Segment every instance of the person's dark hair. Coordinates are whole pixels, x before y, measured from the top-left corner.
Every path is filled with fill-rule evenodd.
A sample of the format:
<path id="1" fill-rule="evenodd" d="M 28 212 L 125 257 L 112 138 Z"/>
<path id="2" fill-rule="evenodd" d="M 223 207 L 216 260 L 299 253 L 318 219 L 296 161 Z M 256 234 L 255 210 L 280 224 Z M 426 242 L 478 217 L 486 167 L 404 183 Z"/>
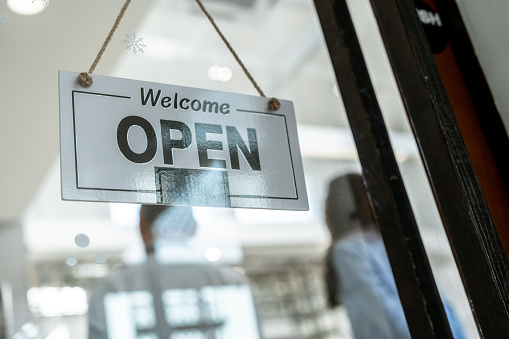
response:
<path id="1" fill-rule="evenodd" d="M 352 231 L 364 228 L 374 224 L 374 219 L 361 174 L 351 174 L 338 177 L 330 182 L 325 211 L 328 226 L 333 240 L 337 239 Z"/>
<path id="2" fill-rule="evenodd" d="M 334 266 L 332 246 L 330 246 L 327 252 L 325 259 L 325 267 L 324 276 L 326 287 L 326 292 L 327 304 L 330 308 L 334 308 L 338 306 L 342 303 L 341 298 L 339 291 L 339 280 L 337 276 L 336 271 Z"/>
<path id="3" fill-rule="evenodd" d="M 327 225 L 331 234 L 333 242 L 354 231 L 371 228 L 375 225 L 375 221 L 363 181 L 361 174 L 347 174 L 331 180 L 327 197 L 325 210 Z M 341 303 L 339 291 L 339 280 L 334 266 L 333 249 L 333 245 L 331 245 L 328 250 L 325 260 L 325 280 L 327 289 L 328 301 L 328 306 L 333 307 L 337 306 Z"/>
<path id="4" fill-rule="evenodd" d="M 159 215 L 169 207 L 165 205 L 142 205 L 140 209 L 140 217 L 145 219 L 146 220 L 148 224 L 152 225 Z"/>

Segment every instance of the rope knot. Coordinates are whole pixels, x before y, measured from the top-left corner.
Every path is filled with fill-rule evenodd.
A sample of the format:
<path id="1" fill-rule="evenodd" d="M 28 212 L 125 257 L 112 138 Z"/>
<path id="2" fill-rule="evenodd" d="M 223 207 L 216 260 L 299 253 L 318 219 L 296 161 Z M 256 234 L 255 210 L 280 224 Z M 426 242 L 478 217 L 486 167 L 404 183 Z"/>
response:
<path id="1" fill-rule="evenodd" d="M 93 80 L 90 74 L 86 72 L 81 72 L 78 77 L 78 81 L 80 85 L 87 88 L 91 86 L 93 84 Z"/>
<path id="2" fill-rule="evenodd" d="M 271 98 L 269 102 L 269 107 L 271 110 L 278 111 L 281 106 L 281 105 L 280 101 L 276 98 Z"/>

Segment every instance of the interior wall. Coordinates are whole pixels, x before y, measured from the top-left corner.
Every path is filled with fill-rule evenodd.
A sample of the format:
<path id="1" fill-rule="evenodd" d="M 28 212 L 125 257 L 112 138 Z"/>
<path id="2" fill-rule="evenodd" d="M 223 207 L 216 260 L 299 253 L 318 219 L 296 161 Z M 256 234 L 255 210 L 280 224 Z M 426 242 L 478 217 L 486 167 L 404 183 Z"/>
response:
<path id="1" fill-rule="evenodd" d="M 484 72 L 505 126 L 506 130 L 509 131 L 509 96 L 507 96 L 507 89 L 509 86 L 509 69 L 506 64 L 506 56 L 509 49 L 509 22 L 506 17 L 509 13 L 509 2 L 505 0 L 487 0 L 483 1 L 473 0 L 457 0 L 458 5 L 464 22 L 473 44 L 474 48 Z"/>
<path id="2" fill-rule="evenodd" d="M 11 222 L 9 223 L 0 223 L 0 259 L 0 281 L 6 282 L 11 286 L 12 290 L 13 311 L 14 329 L 20 328 L 20 326 L 30 320 L 30 314 L 27 307 L 26 291 L 27 289 L 27 270 L 25 250 L 23 240 L 23 234 L 20 222 Z"/>

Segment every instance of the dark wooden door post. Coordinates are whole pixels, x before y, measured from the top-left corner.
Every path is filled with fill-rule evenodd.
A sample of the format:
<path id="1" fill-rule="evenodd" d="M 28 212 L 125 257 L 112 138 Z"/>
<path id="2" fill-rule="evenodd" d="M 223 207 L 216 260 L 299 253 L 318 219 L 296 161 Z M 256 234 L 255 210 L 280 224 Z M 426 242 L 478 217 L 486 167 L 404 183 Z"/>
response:
<path id="1" fill-rule="evenodd" d="M 384 121 L 375 95 L 345 0 L 314 0 L 318 12 L 333 65 L 361 162 L 365 184 L 368 189 L 374 213 L 382 235 L 390 261 L 402 304 L 412 338 L 453 338 L 439 294 L 437 290 L 427 257 L 395 158 Z"/>
<path id="2" fill-rule="evenodd" d="M 371 0 L 372 5 L 407 112 L 431 185 L 455 258 L 467 292 L 480 335 L 485 338 L 506 338 L 509 334 L 509 265 L 474 171 L 435 63 L 412 0 Z"/>
<path id="3" fill-rule="evenodd" d="M 458 126 L 460 131 L 489 210 L 507 257 L 509 258 L 509 193 L 509 158 L 507 154 L 509 147 L 509 139 L 472 45 L 470 41 L 458 9 L 455 0 L 415 0 L 421 21 L 443 84 L 446 91 Z"/>

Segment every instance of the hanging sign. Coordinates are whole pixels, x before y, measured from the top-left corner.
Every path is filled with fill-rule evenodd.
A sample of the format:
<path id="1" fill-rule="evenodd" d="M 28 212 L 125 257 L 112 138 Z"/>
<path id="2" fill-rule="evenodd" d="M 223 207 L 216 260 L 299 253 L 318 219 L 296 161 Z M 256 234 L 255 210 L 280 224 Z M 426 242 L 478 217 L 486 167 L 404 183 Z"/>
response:
<path id="1" fill-rule="evenodd" d="M 76 200 L 251 208 L 307 210 L 308 204 L 292 101 L 282 101 L 279 111 L 269 111 L 267 98 L 95 75 L 93 85 L 86 89 L 77 83 L 77 72 L 59 71 L 62 199 Z"/>

